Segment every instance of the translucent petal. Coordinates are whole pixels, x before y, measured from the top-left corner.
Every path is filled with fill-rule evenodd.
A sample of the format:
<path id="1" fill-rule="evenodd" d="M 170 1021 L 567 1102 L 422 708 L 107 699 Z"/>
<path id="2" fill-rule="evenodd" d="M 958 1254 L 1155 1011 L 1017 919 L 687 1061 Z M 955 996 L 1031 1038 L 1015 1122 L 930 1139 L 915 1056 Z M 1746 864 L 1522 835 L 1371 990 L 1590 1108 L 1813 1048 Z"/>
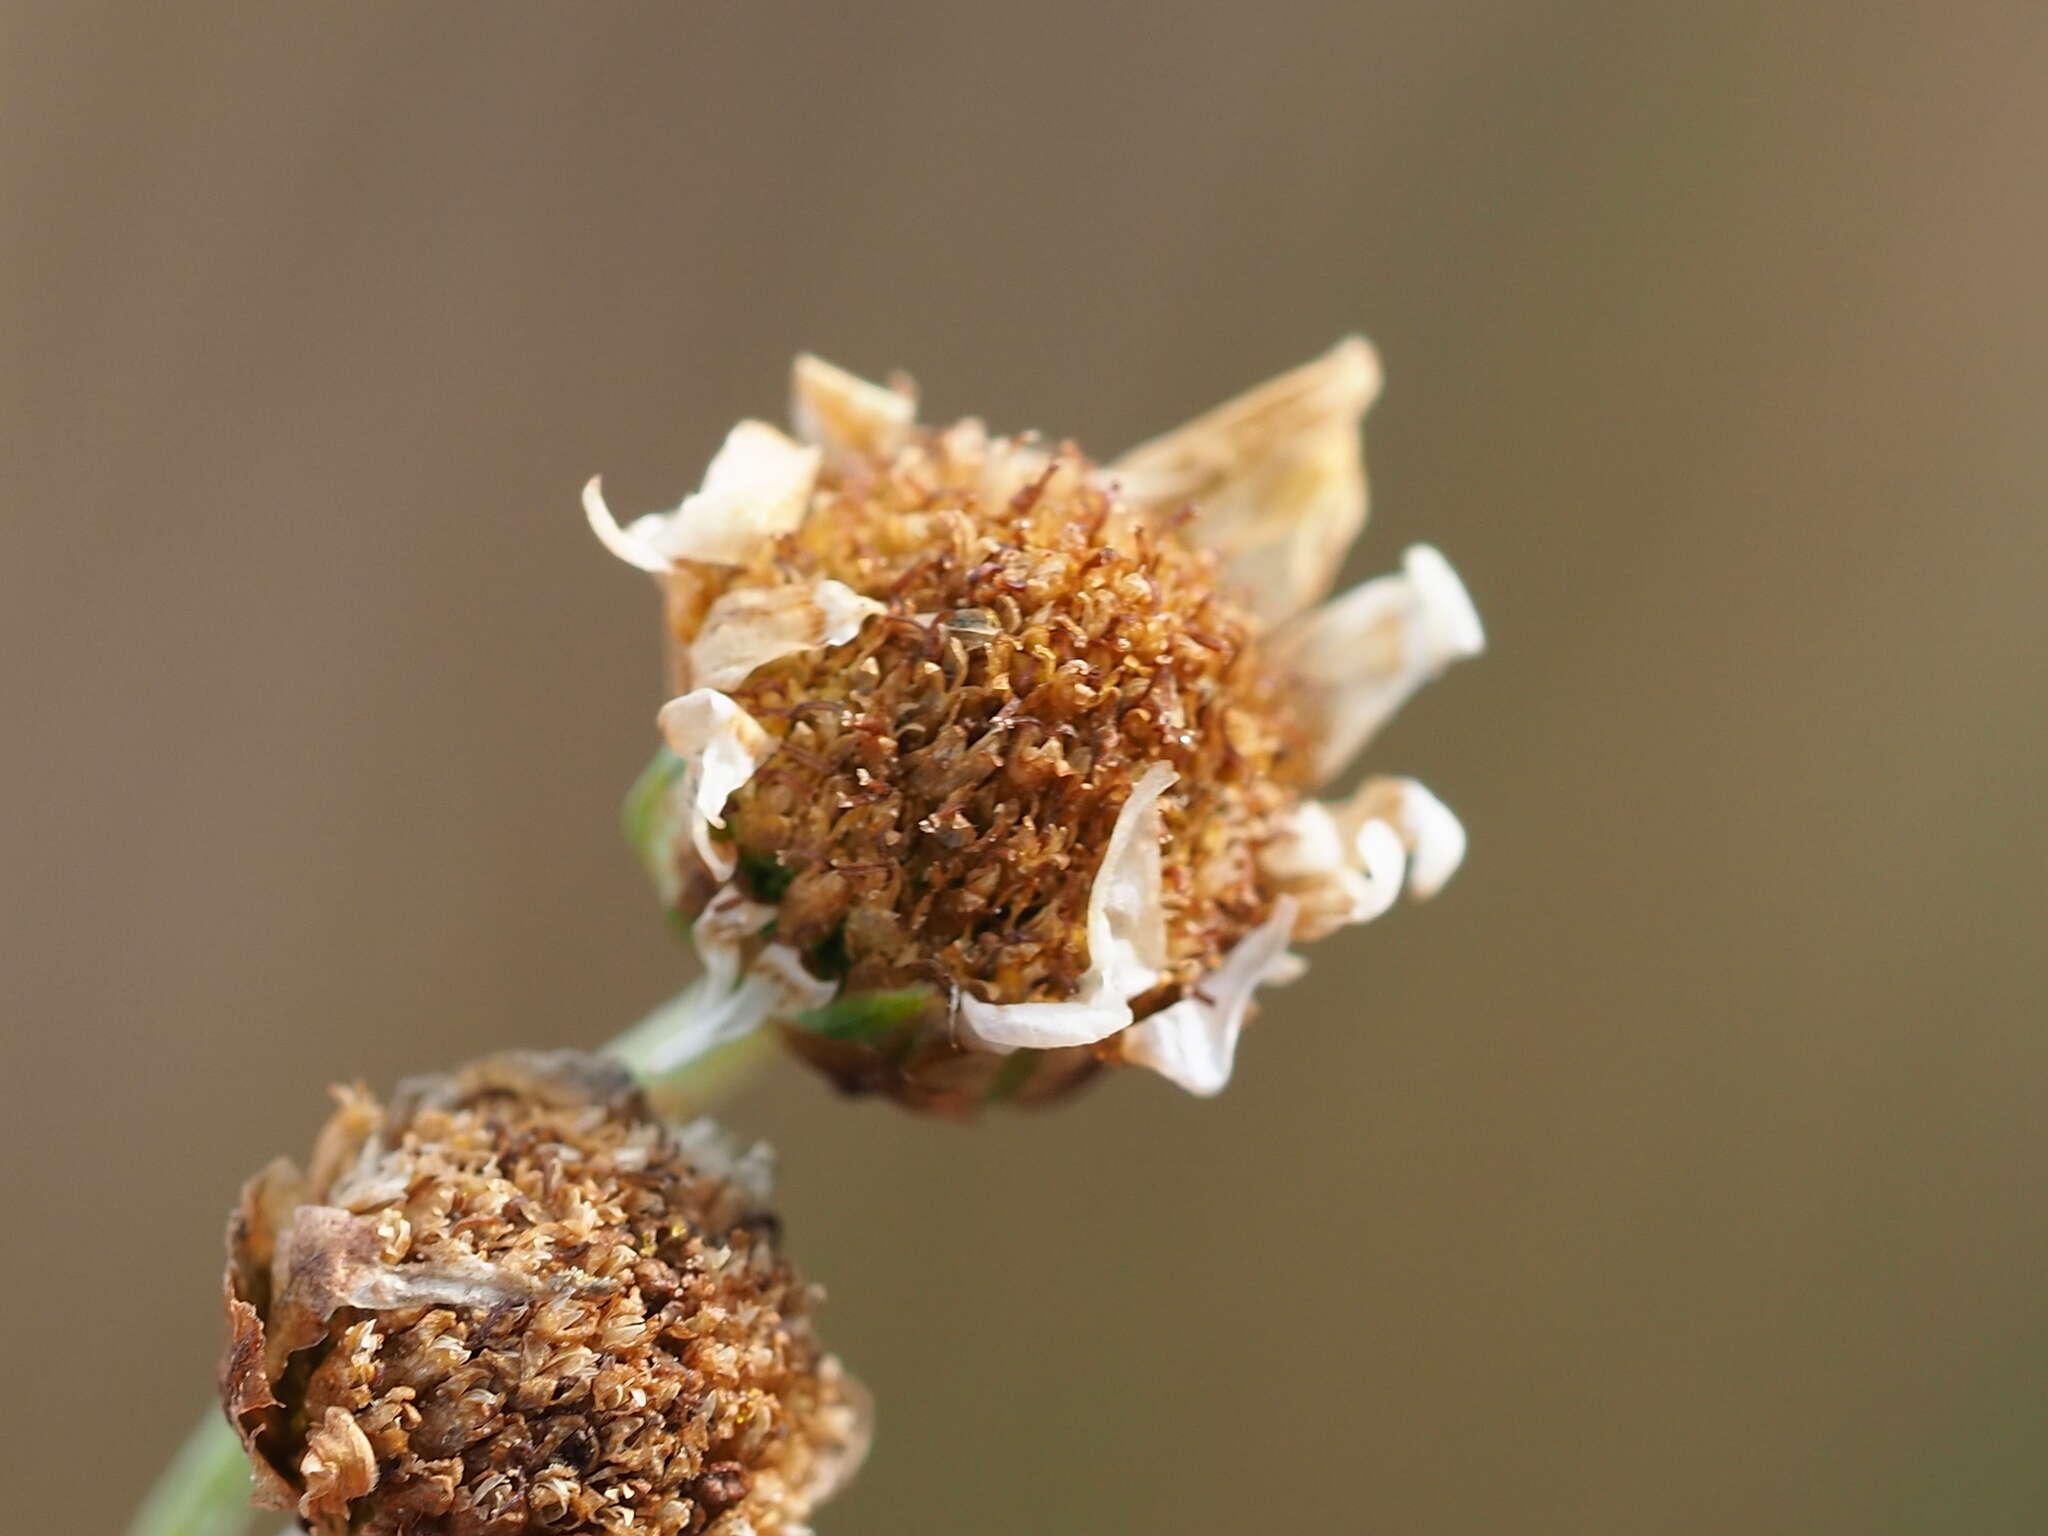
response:
<path id="1" fill-rule="evenodd" d="M 731 851 L 710 837 L 710 828 L 724 826 L 723 809 L 731 794 L 745 784 L 774 748 L 774 738 L 727 695 L 712 688 L 699 688 L 669 701 L 659 713 L 658 724 L 669 746 L 688 768 L 689 780 L 686 797 L 691 808 L 693 844 L 706 867 L 719 879 L 729 878 L 736 864 Z"/>
<path id="2" fill-rule="evenodd" d="M 1207 1097 L 1220 1091 L 1230 1081 L 1236 1047 L 1253 993 L 1262 982 L 1298 975 L 1287 952 L 1298 914 L 1292 897 L 1279 897 L 1269 918 L 1240 941 L 1214 973 L 1204 979 L 1196 996 L 1187 997 L 1133 1026 L 1120 1042 L 1126 1061 L 1150 1068 L 1190 1092 Z"/>
<path id="3" fill-rule="evenodd" d="M 1377 355 L 1362 337 L 1349 337 L 1321 358 L 1276 378 L 1123 455 L 1109 469 L 1127 498 L 1140 505 L 1173 508 L 1193 504 L 1193 537 L 1221 552 L 1230 575 L 1269 622 L 1287 618 L 1323 597 L 1366 518 L 1367 498 L 1361 431 L 1362 416 L 1380 391 L 1381 376 Z"/>
<path id="4" fill-rule="evenodd" d="M 1050 1049 L 1094 1043 L 1130 1025 L 1133 1016 L 1128 1001 L 1108 998 L 1102 1000 L 1008 1004 L 989 1003 L 963 993 L 957 1000 L 958 1020 L 965 1041 L 995 1051 L 1022 1049 Z"/>
<path id="5" fill-rule="evenodd" d="M 1428 545 L 1414 545 L 1404 554 L 1404 570 L 1363 583 L 1303 617 L 1276 639 L 1276 653 L 1296 684 L 1298 707 L 1316 740 L 1314 767 L 1320 781 L 1337 775 L 1416 690 L 1456 660 L 1480 654 L 1486 645 L 1483 628 L 1464 584 L 1441 554 Z"/>
<path id="6" fill-rule="evenodd" d="M 684 561 L 734 565 L 748 564 L 767 542 L 798 527 L 806 513 L 820 463 L 820 449 L 797 443 L 772 426 L 758 421 L 742 421 L 731 430 L 708 469 L 702 487 L 672 512 L 647 514 L 621 529 L 603 500 L 596 477 L 584 489 L 584 507 L 590 526 L 606 547 L 628 563 L 659 574 Z"/>
<path id="7" fill-rule="evenodd" d="M 836 580 L 728 590 L 711 605 L 688 652 L 689 679 L 694 688 L 731 689 L 745 680 L 757 667 L 782 656 L 817 647 L 837 645 L 852 639 L 868 616 L 887 611 L 884 604 L 862 596 Z"/>
<path id="8" fill-rule="evenodd" d="M 792 378 L 792 420 L 800 439 L 835 453 L 890 457 L 903 445 L 915 420 L 916 398 L 907 381 L 893 381 L 888 387 L 868 382 L 809 353 L 796 358 Z"/>
<path id="9" fill-rule="evenodd" d="M 611 553 L 623 561 L 649 573 L 660 574 L 673 568 L 673 562 L 660 547 L 659 536 L 668 514 L 648 514 L 622 529 L 605 502 L 601 490 L 601 477 L 593 476 L 583 489 L 582 498 L 586 519 L 592 531 Z"/>
<path id="10" fill-rule="evenodd" d="M 1154 762 L 1139 776 L 1120 810 L 1090 892 L 1088 923 L 1091 975 L 1099 977 L 1104 991 L 1125 1000 L 1153 987 L 1166 960 L 1166 932 L 1162 893 L 1161 818 L 1157 801 L 1178 775 L 1165 762 Z"/>

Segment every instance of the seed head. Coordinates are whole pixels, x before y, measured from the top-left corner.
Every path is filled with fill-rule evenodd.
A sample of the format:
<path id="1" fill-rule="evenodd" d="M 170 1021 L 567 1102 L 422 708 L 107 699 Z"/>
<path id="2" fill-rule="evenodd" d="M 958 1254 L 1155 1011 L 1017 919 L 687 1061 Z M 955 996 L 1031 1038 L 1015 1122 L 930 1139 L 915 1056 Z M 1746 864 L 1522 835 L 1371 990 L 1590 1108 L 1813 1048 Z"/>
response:
<path id="1" fill-rule="evenodd" d="M 386 1109 L 360 1091 L 343 1093 L 305 1175 L 282 1161 L 252 1180 L 230 1225 L 227 1300 L 231 1336 L 221 1371 L 223 1403 L 251 1458 L 263 1507 L 293 1510 L 315 1536 L 513 1536 L 550 1531 L 741 1535 L 799 1531 L 807 1512 L 853 1472 L 866 1442 L 859 1388 L 818 1348 L 809 1323 L 816 1296 L 782 1260 L 760 1151 L 736 1158 L 708 1125 L 675 1131 L 654 1120 L 623 1070 L 592 1057 L 513 1054 L 405 1085 Z"/>
<path id="2" fill-rule="evenodd" d="M 676 695 L 659 716 L 667 746 L 629 802 L 630 824 L 666 901 L 692 928 L 707 965 L 841 1083 L 943 1110 L 1056 1096 L 1117 1059 L 1148 1065 L 1201 1093 L 1223 1085 L 1253 988 L 1294 968 L 1287 944 L 1378 914 L 1404 886 L 1425 896 L 1446 878 L 1463 848 L 1454 817 L 1410 780 L 1373 780 L 1342 804 L 1310 799 L 1421 681 L 1481 644 L 1477 620 L 1455 575 L 1432 549 L 1411 550 L 1407 569 L 1314 610 L 1365 515 L 1358 423 L 1379 378 L 1370 348 L 1356 340 L 1104 468 L 1073 445 L 991 436 L 978 421 L 921 428 L 907 385 L 873 386 L 809 357 L 795 368 L 796 441 L 757 421 L 735 428 L 695 496 L 619 529 L 592 482 L 585 499 L 594 528 L 613 550 L 663 580 Z"/>

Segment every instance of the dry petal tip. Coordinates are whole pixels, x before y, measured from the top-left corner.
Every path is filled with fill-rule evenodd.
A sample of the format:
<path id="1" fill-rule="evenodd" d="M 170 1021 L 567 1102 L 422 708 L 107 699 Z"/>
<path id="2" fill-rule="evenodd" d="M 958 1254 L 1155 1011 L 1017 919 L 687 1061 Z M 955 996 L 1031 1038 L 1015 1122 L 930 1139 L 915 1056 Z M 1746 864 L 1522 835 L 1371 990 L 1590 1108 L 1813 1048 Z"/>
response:
<path id="1" fill-rule="evenodd" d="M 738 588 L 725 592 L 713 602 L 688 650 L 689 677 L 694 687 L 730 690 L 766 663 L 803 650 L 840 645 L 854 638 L 867 618 L 887 611 L 884 603 L 862 596 L 839 581 L 828 579 L 812 583 Z"/>
<path id="2" fill-rule="evenodd" d="M 1136 503 L 1157 506 L 1192 505 L 1196 537 L 1220 551 L 1234 580 L 1264 616 L 1277 622 L 1322 597 L 1365 521 L 1367 501 L 1360 425 L 1382 382 L 1377 355 L 1363 337 L 1351 336 L 1309 363 L 1268 381 L 1164 435 L 1132 448 L 1109 470 Z"/>
<path id="3" fill-rule="evenodd" d="M 901 447 L 915 421 L 916 394 L 907 379 L 895 378 L 886 386 L 870 382 L 807 352 L 796 357 L 792 372 L 792 421 L 800 438 L 835 453 L 887 457 Z"/>
<path id="4" fill-rule="evenodd" d="M 665 543 L 679 558 L 718 564 L 743 565 L 752 560 L 766 542 L 794 529 L 803 520 L 819 469 L 820 450 L 797 443 L 766 422 L 748 420 L 735 425 L 709 466 L 701 490 L 686 498 L 670 517 Z"/>
<path id="5" fill-rule="evenodd" d="M 654 574 L 670 573 L 680 561 L 737 567 L 751 562 L 766 544 L 797 527 L 805 516 L 820 464 L 820 449 L 797 443 L 767 423 L 748 420 L 732 428 L 708 468 L 702 486 L 671 512 L 646 514 L 621 528 L 603 499 L 599 477 L 593 477 L 582 494 L 586 520 L 605 547 L 631 565 Z"/>
<path id="6" fill-rule="evenodd" d="M 1404 570 L 1417 591 L 1423 620 L 1427 628 L 1426 649 L 1439 669 L 1455 660 L 1482 655 L 1486 645 L 1483 625 L 1467 587 L 1445 557 L 1431 544 L 1415 544 L 1404 553 Z"/>
<path id="7" fill-rule="evenodd" d="M 638 519 L 630 528 L 621 527 L 603 499 L 600 476 L 593 476 L 583 489 L 582 502 L 587 522 L 591 530 L 608 551 L 626 563 L 651 574 L 661 574 L 672 570 L 674 563 L 648 535 L 658 529 L 659 517 L 650 525 L 647 518 Z"/>

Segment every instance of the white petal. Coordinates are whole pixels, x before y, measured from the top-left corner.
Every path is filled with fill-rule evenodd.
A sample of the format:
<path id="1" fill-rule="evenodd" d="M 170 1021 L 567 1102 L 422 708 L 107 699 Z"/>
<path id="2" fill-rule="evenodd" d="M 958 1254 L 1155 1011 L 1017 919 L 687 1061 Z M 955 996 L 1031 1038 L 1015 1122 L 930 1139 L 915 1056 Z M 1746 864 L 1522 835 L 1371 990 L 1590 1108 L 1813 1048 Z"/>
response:
<path id="1" fill-rule="evenodd" d="M 1394 904 L 1403 886 L 1406 868 L 1406 852 L 1398 832 L 1383 820 L 1368 820 L 1358 831 L 1353 841 L 1359 877 L 1358 898 L 1349 920 L 1353 923 L 1367 922 L 1383 914 Z"/>
<path id="2" fill-rule="evenodd" d="M 795 529 L 803 519 L 819 468 L 819 450 L 799 444 L 765 422 L 743 421 L 732 429 L 708 469 L 702 488 L 671 514 L 664 536 L 665 549 L 675 558 L 736 565 L 750 562 L 764 542 Z"/>
<path id="3" fill-rule="evenodd" d="M 1409 855 L 1407 887 L 1411 900 L 1426 900 L 1438 892 L 1461 865 L 1467 846 L 1466 834 L 1456 815 L 1426 787 L 1409 778 L 1375 777 L 1364 781 L 1338 814 L 1339 825 L 1361 828 L 1367 820 L 1380 819 L 1396 829 Z"/>
<path id="4" fill-rule="evenodd" d="M 1307 615 L 1275 640 L 1279 658 L 1299 688 L 1298 702 L 1317 740 L 1315 772 L 1322 781 L 1339 773 L 1415 691 L 1454 661 L 1484 650 L 1484 632 L 1468 593 L 1449 563 L 1431 546 L 1415 545 L 1404 554 L 1404 571 L 1365 582 Z"/>
<path id="5" fill-rule="evenodd" d="M 1162 891 L 1161 819 L 1157 801 L 1178 776 L 1169 764 L 1154 761 L 1135 782 L 1117 818 L 1090 892 L 1088 923 L 1091 976 L 1098 977 L 1104 992 L 1127 1001 L 1154 986 L 1166 959 L 1166 935 Z"/>
<path id="6" fill-rule="evenodd" d="M 1297 917 L 1295 901 L 1282 895 L 1268 920 L 1243 938 L 1214 973 L 1203 979 L 1197 996 L 1185 998 L 1133 1026 L 1120 1042 L 1126 1060 L 1156 1071 L 1189 1092 L 1208 1097 L 1220 1091 L 1231 1077 L 1236 1047 L 1252 995 L 1261 983 L 1299 974 L 1287 952 Z"/>
<path id="7" fill-rule="evenodd" d="M 1303 941 L 1319 938 L 1341 926 L 1366 922 L 1384 913 L 1400 894 L 1407 858 L 1398 832 L 1384 820 L 1368 819 L 1351 827 L 1343 824 L 1330 806 L 1312 800 L 1296 806 L 1289 828 L 1261 851 L 1261 868 L 1277 889 L 1295 898 L 1299 905 L 1294 936 Z"/>
<path id="8" fill-rule="evenodd" d="M 731 430 L 707 470 L 703 485 L 672 512 L 647 514 L 621 530 L 604 503 L 595 477 L 584 490 L 586 519 L 605 546 L 630 564 L 660 574 L 685 561 L 732 565 L 747 565 L 767 542 L 799 526 L 808 507 L 820 463 L 820 450 L 799 444 L 765 422 L 743 421 Z"/>
<path id="9" fill-rule="evenodd" d="M 906 385 L 881 386 L 862 379 L 815 356 L 803 353 L 795 360 L 792 382 L 792 421 L 803 441 L 837 452 L 888 458 L 903 445 L 915 420 L 916 396 Z"/>
<path id="10" fill-rule="evenodd" d="M 991 1050 L 1045 1049 L 1094 1043 L 1131 1024 L 1130 1000 L 1155 986 L 1166 958 L 1165 920 L 1162 899 L 1161 820 L 1157 801 L 1177 776 L 1169 764 L 1155 761 L 1139 777 L 1120 810 L 1091 887 L 1087 927 L 1090 963 L 1071 1000 L 995 1005 L 963 994 L 956 1005 L 964 1038 Z"/>
<path id="11" fill-rule="evenodd" d="M 1127 1001 L 1114 1000 L 1005 1004 L 989 1003 L 963 993 L 957 999 L 958 1021 L 964 1042 L 1002 1053 L 1018 1049 L 1049 1049 L 1094 1043 L 1132 1024 L 1132 1012 Z"/>
<path id="12" fill-rule="evenodd" d="M 884 604 L 862 596 L 838 581 L 826 580 L 811 584 L 740 588 L 727 591 L 710 606 L 688 651 L 689 680 L 694 688 L 729 689 L 744 681 L 756 668 L 779 657 L 815 647 L 838 645 L 852 639 L 868 616 L 887 611 Z"/>
<path id="13" fill-rule="evenodd" d="M 1194 504 L 1193 537 L 1221 552 L 1229 572 L 1266 618 L 1277 621 L 1299 611 L 1323 596 L 1365 520 L 1367 501 L 1360 423 L 1381 385 L 1380 363 L 1368 342 L 1354 335 L 1330 352 L 1126 453 L 1109 468 L 1128 498 L 1140 505 L 1174 508 Z"/>
<path id="14" fill-rule="evenodd" d="M 594 533 L 609 551 L 625 562 L 650 573 L 659 574 L 672 569 L 673 563 L 659 546 L 658 537 L 661 525 L 666 522 L 666 514 L 651 514 L 638 520 L 629 529 L 622 529 L 604 501 L 601 490 L 601 477 L 593 476 L 583 489 L 582 500 L 587 522 Z"/>
<path id="15" fill-rule="evenodd" d="M 736 865 L 732 853 L 709 836 L 710 827 L 724 827 L 723 810 L 731 794 L 747 782 L 758 767 L 774 750 L 774 738 L 728 696 L 714 689 L 700 688 L 669 701 L 660 711 L 657 722 L 669 746 L 689 769 L 690 781 L 687 792 L 692 816 L 692 839 L 701 860 L 718 879 L 728 878 Z"/>

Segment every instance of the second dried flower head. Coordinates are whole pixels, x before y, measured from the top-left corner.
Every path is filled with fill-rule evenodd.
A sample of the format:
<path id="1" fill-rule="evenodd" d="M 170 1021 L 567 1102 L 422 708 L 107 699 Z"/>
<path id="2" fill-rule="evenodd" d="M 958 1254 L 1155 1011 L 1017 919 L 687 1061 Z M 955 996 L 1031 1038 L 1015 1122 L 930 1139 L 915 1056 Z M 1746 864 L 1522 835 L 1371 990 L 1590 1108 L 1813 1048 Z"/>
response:
<path id="1" fill-rule="evenodd" d="M 1339 800 L 1315 799 L 1419 685 L 1484 642 L 1464 586 L 1434 548 L 1411 547 L 1400 570 L 1324 600 L 1367 508 L 1359 422 L 1380 385 L 1374 352 L 1356 340 L 1102 466 L 1071 445 L 993 436 L 976 420 L 922 427 L 908 385 L 876 386 L 807 356 L 794 369 L 795 438 L 756 420 L 733 429 L 698 490 L 675 509 L 618 526 L 592 481 L 585 509 L 607 547 L 663 584 L 676 694 L 658 717 L 666 746 L 629 800 L 629 826 L 667 905 L 689 924 L 706 969 L 701 1047 L 769 1020 L 844 1085 L 956 1112 L 996 1099 L 1044 1100 L 1119 1060 L 1152 1068 L 1197 1094 L 1224 1086 L 1255 988 L 1300 970 L 1288 946 L 1380 915 L 1402 891 L 1426 898 L 1458 867 L 1465 837 L 1453 813 L 1413 779 L 1373 777 Z"/>

